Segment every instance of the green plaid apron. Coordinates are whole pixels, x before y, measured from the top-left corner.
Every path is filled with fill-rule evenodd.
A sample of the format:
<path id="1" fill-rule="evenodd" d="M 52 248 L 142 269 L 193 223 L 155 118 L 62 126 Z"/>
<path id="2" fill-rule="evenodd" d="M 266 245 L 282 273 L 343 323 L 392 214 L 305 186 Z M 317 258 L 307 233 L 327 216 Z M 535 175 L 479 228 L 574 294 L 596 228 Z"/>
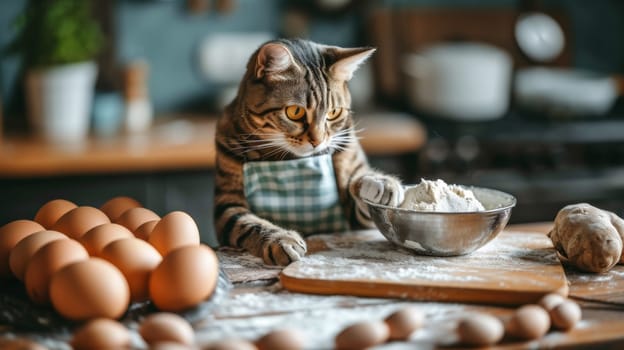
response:
<path id="1" fill-rule="evenodd" d="M 340 231 L 348 230 L 348 225 L 339 202 L 339 198 L 331 155 L 322 155 L 313 157 L 283 161 L 261 161 L 245 163 L 243 169 L 245 195 L 252 211 L 259 216 L 285 228 L 296 230 L 305 234 Z"/>

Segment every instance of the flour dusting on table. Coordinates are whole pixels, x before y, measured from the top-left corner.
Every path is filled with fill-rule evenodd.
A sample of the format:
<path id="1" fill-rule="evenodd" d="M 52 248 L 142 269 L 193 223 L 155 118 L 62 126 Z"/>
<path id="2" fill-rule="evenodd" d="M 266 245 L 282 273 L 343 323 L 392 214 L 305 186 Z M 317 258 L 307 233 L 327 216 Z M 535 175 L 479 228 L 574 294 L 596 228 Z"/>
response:
<path id="1" fill-rule="evenodd" d="M 230 338 L 240 338 L 252 341 L 273 330 L 283 328 L 293 328 L 301 332 L 307 340 L 305 349 L 332 349 L 334 345 L 334 338 L 340 331 L 351 324 L 365 320 L 381 320 L 398 309 L 407 305 L 417 306 L 427 317 L 427 325 L 413 334 L 408 341 L 401 344 L 400 349 L 433 349 L 436 343 L 452 342 L 453 333 L 452 328 L 453 322 L 461 316 L 469 306 L 452 303 L 414 303 L 392 299 L 370 298 L 360 298 L 348 296 L 325 296 L 294 293 L 284 291 L 278 283 L 270 286 L 264 286 L 242 291 L 233 290 L 230 298 L 224 301 L 218 311 L 213 315 L 213 319 L 196 325 L 198 344 L 205 344 L 219 339 Z"/>
<path id="2" fill-rule="evenodd" d="M 229 279 L 233 283 L 241 283 L 257 281 L 272 280 L 277 279 L 283 267 L 266 265 L 261 258 L 255 256 L 245 252 L 240 249 L 228 247 L 221 247 L 216 252 L 218 257 L 220 266 Z"/>
<path id="3" fill-rule="evenodd" d="M 480 282 L 487 283 L 495 280 L 502 284 L 519 282 L 511 280 L 511 276 L 517 278 L 528 271 L 542 268 L 549 265 L 559 265 L 559 260 L 546 235 L 526 233 L 526 235 L 518 234 L 502 234 L 479 250 L 469 255 L 454 257 L 435 257 L 415 255 L 408 250 L 398 247 L 384 239 L 351 240 L 350 242 L 339 240 L 334 243 L 332 239 L 327 237 L 328 250 L 321 251 L 307 256 L 297 263 L 295 269 L 287 269 L 289 276 L 297 278 L 307 278 L 335 280 L 382 280 L 386 281 L 434 283 L 438 284 L 464 282 Z M 526 283 L 540 284 L 544 281 L 527 281 Z M 505 272 L 512 272 L 508 281 Z"/>

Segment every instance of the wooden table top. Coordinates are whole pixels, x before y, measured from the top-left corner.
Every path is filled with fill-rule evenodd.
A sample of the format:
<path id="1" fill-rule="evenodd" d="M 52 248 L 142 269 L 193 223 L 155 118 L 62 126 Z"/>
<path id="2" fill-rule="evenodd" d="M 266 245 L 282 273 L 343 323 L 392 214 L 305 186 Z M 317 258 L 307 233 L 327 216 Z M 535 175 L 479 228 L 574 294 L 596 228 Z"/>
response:
<path id="1" fill-rule="evenodd" d="M 386 316 L 400 308 L 408 305 L 418 307 L 425 315 L 425 321 L 422 328 L 418 330 L 406 341 L 389 343 L 375 349 L 406 349 L 459 348 L 454 330 L 458 320 L 472 312 L 488 313 L 504 319 L 512 314 L 516 307 L 445 302 L 416 301 L 397 298 L 367 298 L 344 295 L 316 295 L 289 292 L 282 287 L 278 279 L 281 268 L 262 265 L 257 258 L 233 249 L 219 249 L 218 254 L 221 267 L 232 283 L 229 288 L 219 289 L 219 296 L 215 298 L 207 313 L 193 321 L 197 343 L 202 346 L 216 340 L 231 338 L 245 339 L 252 341 L 274 330 L 287 328 L 294 329 L 304 334 L 306 341 L 306 349 L 332 349 L 335 335 L 350 324 L 366 320 L 383 320 Z M 520 349 L 553 348 L 580 349 L 591 347 L 620 349 L 624 344 L 624 266 L 618 265 L 611 272 L 604 274 L 588 274 L 579 272 L 564 264 L 570 287 L 570 297 L 582 306 L 583 318 L 575 328 L 566 332 L 552 330 L 543 338 L 529 342 L 506 339 L 491 349 Z M 17 336 L 33 338 L 48 345 L 50 349 L 69 350 L 66 341 L 72 336 L 66 333 L 54 335 L 29 332 L 12 332 L 10 326 L 4 329 L 0 324 L 0 343 L 3 338 Z M 505 229 L 509 233 L 520 235 L 524 232 L 547 232 L 552 226 L 551 222 L 520 225 L 510 225 Z M 133 323 L 127 325 L 132 332 L 136 332 L 137 324 Z M 146 349 L 139 341 L 134 349 Z"/>
<path id="2" fill-rule="evenodd" d="M 454 327 L 460 318 L 471 312 L 480 312 L 492 314 L 504 319 L 510 316 L 515 310 L 514 306 L 421 301 L 387 298 L 366 298 L 336 295 L 329 296 L 293 293 L 285 290 L 279 283 L 256 284 L 260 280 L 269 281 L 277 276 L 282 269 L 264 267 L 255 269 L 252 259 L 242 259 L 243 269 L 237 270 L 241 258 L 234 252 L 230 253 L 236 257 L 234 265 L 228 265 L 228 251 L 220 251 L 222 266 L 232 274 L 235 283 L 229 299 L 222 304 L 213 321 L 200 323 L 197 331 L 205 342 L 229 335 L 254 339 L 274 329 L 289 326 L 301 330 L 310 337 L 311 348 L 331 348 L 333 339 L 336 334 L 350 324 L 365 320 L 381 320 L 397 309 L 407 305 L 415 306 L 425 313 L 425 322 L 423 328 L 417 331 L 406 341 L 387 344 L 388 349 L 437 348 L 461 348 L 456 342 Z M 590 274 L 580 272 L 563 263 L 570 288 L 569 297 L 581 305 L 584 319 L 573 329 L 566 332 L 551 330 L 543 339 L 527 342 L 506 338 L 492 349 L 566 348 L 570 349 L 601 345 L 614 349 L 624 347 L 624 266 L 618 265 L 607 274 Z M 508 233 L 521 235 L 528 232 L 546 234 L 552 226 L 551 221 L 526 224 L 510 225 L 505 229 Z"/>
<path id="3" fill-rule="evenodd" d="M 216 122 L 216 117 L 180 116 L 170 117 L 162 116 L 154 126 L 144 133 L 122 134 L 110 137 L 91 137 L 82 143 L 69 145 L 51 144 L 31 136 L 14 136 L 8 135 L 0 139 L 0 177 L 28 177 L 110 173 L 196 169 L 212 169 L 215 163 L 215 152 L 214 137 Z M 422 125 L 415 119 L 407 115 L 383 114 L 358 117 L 358 127 L 361 137 L 360 141 L 368 155 L 390 155 L 418 151 L 426 141 L 426 133 Z"/>

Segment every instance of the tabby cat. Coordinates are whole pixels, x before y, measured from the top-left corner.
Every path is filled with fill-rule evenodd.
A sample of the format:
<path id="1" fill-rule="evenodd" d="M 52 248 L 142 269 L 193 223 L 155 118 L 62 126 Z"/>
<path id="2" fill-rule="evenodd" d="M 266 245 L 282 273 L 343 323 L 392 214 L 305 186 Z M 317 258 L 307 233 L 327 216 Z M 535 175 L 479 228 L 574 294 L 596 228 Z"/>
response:
<path id="1" fill-rule="evenodd" d="M 397 205 L 404 199 L 400 181 L 396 178 L 371 169 L 356 136 L 350 108 L 351 98 L 347 84 L 360 64 L 376 50 L 371 48 L 345 48 L 324 45 L 305 40 L 291 40 L 281 39 L 265 43 L 251 57 L 235 98 L 225 109 L 217 127 L 216 143 L 217 149 L 215 199 L 214 213 L 217 236 L 221 244 L 243 248 L 272 265 L 287 265 L 305 255 L 307 247 L 302 235 L 328 230 L 329 226 L 313 226 L 324 222 L 333 216 L 315 207 L 320 202 L 334 201 L 346 228 L 373 227 L 364 199 L 388 205 Z M 308 168 L 308 163 L 320 164 L 330 175 L 329 187 L 333 186 L 335 195 L 328 192 L 318 192 L 312 201 L 307 196 L 318 187 L 307 183 L 308 175 L 328 178 L 316 169 Z M 303 194 L 303 198 L 288 198 L 278 210 L 289 210 L 285 220 L 279 221 L 268 211 L 254 208 L 279 201 L 281 196 L 289 196 L 295 193 Z M 258 191 L 255 183 L 263 183 L 269 192 Z M 304 219 L 309 220 L 298 226 L 291 220 Z M 305 181 L 300 183 L 289 181 L 294 178 Z M 254 193 L 253 205 L 250 192 Z M 259 174 L 256 169 L 265 169 Z M 300 208 L 301 203 L 309 206 Z M 307 164 L 301 168 L 301 161 Z"/>

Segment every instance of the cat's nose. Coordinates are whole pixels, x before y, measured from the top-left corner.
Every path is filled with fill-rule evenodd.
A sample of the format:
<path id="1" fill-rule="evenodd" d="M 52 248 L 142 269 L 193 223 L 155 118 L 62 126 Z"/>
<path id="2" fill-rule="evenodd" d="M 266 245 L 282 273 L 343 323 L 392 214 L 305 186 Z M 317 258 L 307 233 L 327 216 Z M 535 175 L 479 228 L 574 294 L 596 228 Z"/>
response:
<path id="1" fill-rule="evenodd" d="M 308 140 L 311 145 L 315 148 L 321 143 L 318 139 L 311 137 L 310 136 Z"/>
<path id="2" fill-rule="evenodd" d="M 325 130 L 324 128 L 317 125 L 311 125 L 310 128 L 307 133 L 307 137 L 308 141 L 313 148 L 316 148 L 323 143 Z"/>

